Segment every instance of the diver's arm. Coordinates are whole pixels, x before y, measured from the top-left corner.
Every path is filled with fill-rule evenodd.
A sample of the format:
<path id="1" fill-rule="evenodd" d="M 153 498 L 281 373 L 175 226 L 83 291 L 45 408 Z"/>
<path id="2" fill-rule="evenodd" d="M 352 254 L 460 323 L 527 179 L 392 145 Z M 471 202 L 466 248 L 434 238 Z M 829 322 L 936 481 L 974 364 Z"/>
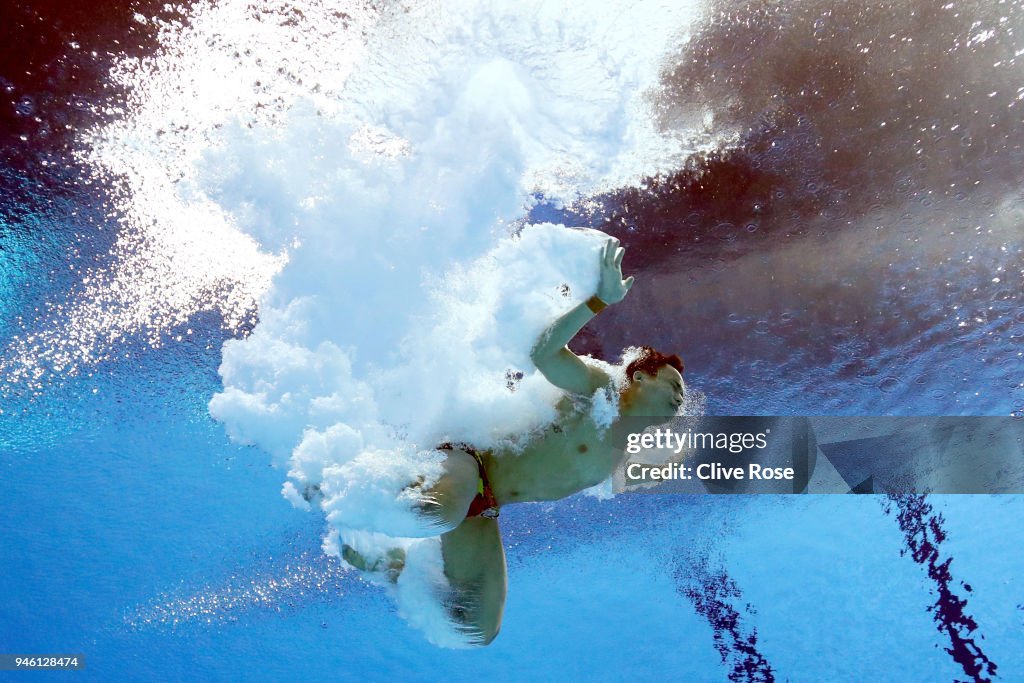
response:
<path id="1" fill-rule="evenodd" d="M 579 304 L 552 324 L 541 337 L 531 353 L 531 358 L 535 365 L 552 384 L 572 393 L 590 395 L 599 387 L 608 383 L 609 379 L 604 372 L 585 363 L 565 346 L 565 341 L 560 344 L 555 340 L 570 339 L 596 314 L 585 304 Z"/>
<path id="2" fill-rule="evenodd" d="M 589 395 L 598 388 L 607 384 L 610 378 L 603 371 L 589 366 L 567 348 L 569 341 L 604 307 L 622 300 L 633 284 L 633 276 L 623 282 L 621 268 L 624 252 L 617 239 L 610 238 L 602 248 L 600 279 L 596 295 L 586 302 L 576 306 L 558 319 L 543 333 L 531 352 L 531 358 L 535 365 L 552 384 L 569 392 Z"/>

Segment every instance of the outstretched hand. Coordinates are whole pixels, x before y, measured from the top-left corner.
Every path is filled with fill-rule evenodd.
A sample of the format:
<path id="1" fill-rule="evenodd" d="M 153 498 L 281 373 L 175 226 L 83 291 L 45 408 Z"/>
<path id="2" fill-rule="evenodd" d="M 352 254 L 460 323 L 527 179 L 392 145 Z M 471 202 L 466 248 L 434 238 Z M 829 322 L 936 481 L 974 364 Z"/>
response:
<path id="1" fill-rule="evenodd" d="M 600 278 L 596 294 L 598 298 L 606 304 L 612 304 L 620 302 L 632 286 L 634 281 L 633 277 L 623 280 L 621 267 L 624 251 L 618 239 L 608 238 L 601 252 Z"/>

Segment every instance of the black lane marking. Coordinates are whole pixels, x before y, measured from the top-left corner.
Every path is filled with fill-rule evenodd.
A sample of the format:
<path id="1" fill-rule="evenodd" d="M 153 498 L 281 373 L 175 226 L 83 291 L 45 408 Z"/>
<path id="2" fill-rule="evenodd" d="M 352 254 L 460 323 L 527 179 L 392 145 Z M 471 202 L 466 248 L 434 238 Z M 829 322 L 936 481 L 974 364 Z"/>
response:
<path id="1" fill-rule="evenodd" d="M 889 494 L 885 507 L 886 514 L 895 514 L 907 546 L 900 551 L 901 556 L 910 552 L 914 561 L 927 569 L 928 577 L 933 581 L 937 601 L 927 609 L 932 613 L 938 631 L 948 637 L 951 645 L 945 649 L 962 668 L 965 674 L 976 683 L 991 682 L 997 671 L 997 665 L 984 653 L 978 640 L 985 640 L 983 635 L 972 636 L 978 629 L 977 621 L 966 612 L 967 598 L 958 596 L 953 589 L 954 580 L 950 568 L 953 557 L 942 558 L 940 547 L 947 535 L 943 527 L 943 515 L 935 513 L 925 494 Z M 961 586 L 968 595 L 973 589 L 968 583 L 960 582 Z"/>
<path id="2" fill-rule="evenodd" d="M 755 627 L 748 634 L 742 623 L 742 615 L 734 605 L 742 601 L 742 592 L 723 567 L 714 569 L 710 568 L 707 556 L 701 556 L 679 563 L 674 573 L 677 591 L 692 603 L 697 613 L 707 620 L 714 632 L 714 646 L 724 663 L 729 669 L 728 680 L 733 683 L 774 683 L 775 675 L 768 661 L 757 649 L 757 632 Z M 751 616 L 756 613 L 748 603 L 743 610 Z"/>

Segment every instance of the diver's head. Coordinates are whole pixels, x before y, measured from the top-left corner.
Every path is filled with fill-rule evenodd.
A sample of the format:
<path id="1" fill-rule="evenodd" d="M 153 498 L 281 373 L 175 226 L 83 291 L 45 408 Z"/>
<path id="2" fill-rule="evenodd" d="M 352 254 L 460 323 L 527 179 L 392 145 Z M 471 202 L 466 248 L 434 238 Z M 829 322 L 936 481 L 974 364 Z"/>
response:
<path id="1" fill-rule="evenodd" d="M 639 416 L 661 416 L 668 417 L 676 414 L 685 397 L 685 385 L 682 375 L 684 368 L 683 362 L 678 355 L 667 356 L 649 347 L 645 346 L 640 348 L 640 354 L 626 367 L 626 385 L 620 393 L 620 414 Z"/>

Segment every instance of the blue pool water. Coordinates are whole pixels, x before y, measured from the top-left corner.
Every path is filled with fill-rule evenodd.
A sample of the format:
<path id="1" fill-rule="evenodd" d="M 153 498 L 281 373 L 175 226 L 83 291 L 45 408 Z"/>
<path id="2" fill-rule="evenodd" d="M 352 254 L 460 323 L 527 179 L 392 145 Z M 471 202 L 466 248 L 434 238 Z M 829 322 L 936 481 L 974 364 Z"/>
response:
<path id="1" fill-rule="evenodd" d="M 578 677 L 617 681 L 626 676 L 679 677 L 689 680 L 725 680 L 730 667 L 749 658 L 737 644 L 756 634 L 756 651 L 779 680 L 842 680 L 867 676 L 879 680 L 953 680 L 964 673 L 946 652 L 950 638 L 937 630 L 929 607 L 936 601 L 936 585 L 905 551 L 905 539 L 877 496 L 731 497 L 622 496 L 605 502 L 584 497 L 503 509 L 510 589 L 503 633 L 482 652 L 435 649 L 401 621 L 384 595 L 321 554 L 318 520 L 279 501 L 280 474 L 226 439 L 195 398 L 202 374 L 213 390 L 210 368 L 180 355 L 167 373 L 168 352 L 156 352 L 130 375 L 96 381 L 97 394 L 78 405 L 79 418 L 56 417 L 33 424 L 32 444 L 5 446 L 3 592 L 8 596 L 0 639 L 10 650 L 82 652 L 89 661 L 82 679 L 215 680 L 289 680 L 302 677 L 430 680 L 441 673 L 455 680 L 474 680 L 482 670 L 495 680 Z M 1020 604 L 1021 497 L 944 496 L 930 499 L 949 534 L 939 550 L 950 562 L 954 588 L 978 626 L 973 635 L 1005 681 L 1024 672 L 1019 636 L 1024 618 Z M 739 616 L 736 639 L 708 614 L 701 614 L 686 592 L 716 595 Z M 710 592 L 708 575 L 727 575 L 731 590 Z M 24 429 L 6 422 L 5 436 Z"/>
<path id="2" fill-rule="evenodd" d="M 534 221 L 602 229 L 622 240 L 635 289 L 584 329 L 571 348 L 614 362 L 626 346 L 645 343 L 684 356 L 688 386 L 709 415 L 1024 415 L 1024 252 L 1019 65 L 1021 5 L 908 3 L 906 11 L 867 1 L 852 3 L 599 3 L 584 11 L 545 3 L 471 3 L 450 17 L 432 4 L 223 2 L 170 6 L 105 2 L 86 14 L 65 3 L 15 3 L 0 67 L 0 337 L 0 653 L 79 653 L 87 660 L 82 672 L 30 674 L 60 680 L 492 680 L 881 681 L 1024 680 L 1024 496 L 588 496 L 503 507 L 500 522 L 508 563 L 508 595 L 501 635 L 487 648 L 459 651 L 435 647 L 400 617 L 394 601 L 321 548 L 328 526 L 322 511 L 302 512 L 281 498 L 292 451 L 312 431 L 339 424 L 369 435 L 377 422 L 460 419 L 463 430 L 530 422 L 531 369 L 517 345 L 534 319 L 514 285 L 562 267 L 580 280 L 585 258 L 500 239 Z M 408 379 L 404 401 L 388 403 L 395 376 Z M 527 376 L 516 393 L 505 390 L 505 369 Z M 367 418 L 348 400 L 384 406 Z M 563 301 L 542 291 L 535 308 Z M 217 412 L 210 400 L 236 390 Z"/>

